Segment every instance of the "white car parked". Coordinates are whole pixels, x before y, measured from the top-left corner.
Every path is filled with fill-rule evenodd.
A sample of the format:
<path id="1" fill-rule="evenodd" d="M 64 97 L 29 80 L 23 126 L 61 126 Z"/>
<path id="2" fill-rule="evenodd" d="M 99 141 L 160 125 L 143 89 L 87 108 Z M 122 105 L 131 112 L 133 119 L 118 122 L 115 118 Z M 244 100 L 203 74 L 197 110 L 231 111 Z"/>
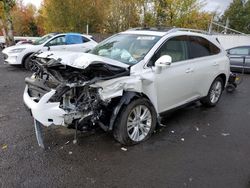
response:
<path id="1" fill-rule="evenodd" d="M 74 33 L 66 33 L 62 34 L 53 33 L 46 35 L 40 39 L 36 40 L 33 44 L 25 44 L 13 46 L 4 49 L 2 52 L 4 55 L 5 62 L 6 62 L 11 65 L 22 65 L 27 69 L 31 68 L 30 67 L 29 61 L 29 57 L 34 53 L 38 51 L 72 51 L 85 52 L 95 47 L 97 44 L 92 38 L 91 36 Z"/>
<path id="2" fill-rule="evenodd" d="M 56 52 L 52 54 L 49 51 L 33 57 L 32 61 L 36 63 L 36 71 L 31 78 L 26 78 L 26 87 L 24 93 L 24 102 L 31 111 L 35 121 L 36 132 L 39 145 L 43 146 L 40 131 L 41 125 L 48 126 L 60 125 L 83 130 L 88 130 L 98 125 L 106 131 L 112 131 L 116 140 L 125 145 L 130 145 L 139 143 L 150 137 L 164 112 L 198 100 L 203 104 L 210 107 L 217 104 L 229 77 L 229 60 L 226 53 L 216 39 L 209 35 L 184 29 L 157 30 L 153 29 L 142 29 L 138 28 L 117 34 L 100 43 L 89 54 Z"/>

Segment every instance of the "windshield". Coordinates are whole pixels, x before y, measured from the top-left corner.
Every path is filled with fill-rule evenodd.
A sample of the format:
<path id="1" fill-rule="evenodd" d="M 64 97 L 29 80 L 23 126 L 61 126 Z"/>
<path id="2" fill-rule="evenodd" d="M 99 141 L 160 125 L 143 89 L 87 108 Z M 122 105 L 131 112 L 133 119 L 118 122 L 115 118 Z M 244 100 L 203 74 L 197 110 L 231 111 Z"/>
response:
<path id="1" fill-rule="evenodd" d="M 142 60 L 149 51 L 156 43 L 160 38 L 159 36 L 144 35 L 130 34 L 118 34 L 102 42 L 93 49 L 90 53 L 101 56 L 120 61 L 121 62 L 131 65 L 133 65 L 137 63 Z"/>
<path id="2" fill-rule="evenodd" d="M 36 45 L 41 45 L 42 44 L 54 36 L 53 34 L 48 34 L 46 35 L 41 38 L 36 40 L 33 44 Z"/>

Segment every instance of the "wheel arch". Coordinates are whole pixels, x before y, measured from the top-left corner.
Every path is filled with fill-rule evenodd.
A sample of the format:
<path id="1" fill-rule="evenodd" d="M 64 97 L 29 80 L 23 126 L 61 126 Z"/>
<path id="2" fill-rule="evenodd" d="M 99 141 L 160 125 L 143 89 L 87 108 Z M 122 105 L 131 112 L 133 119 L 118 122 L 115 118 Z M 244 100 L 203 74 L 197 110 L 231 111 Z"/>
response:
<path id="1" fill-rule="evenodd" d="M 22 66 L 25 67 L 24 62 L 25 64 L 25 61 L 28 57 L 34 53 L 35 52 L 30 52 L 25 55 L 24 56 L 22 59 Z"/>
<path id="2" fill-rule="evenodd" d="M 202 98 L 207 96 L 211 87 L 213 82 L 218 78 L 221 78 L 223 81 L 223 91 L 225 89 L 227 82 L 227 78 L 225 73 L 221 73 L 219 74 L 212 80 L 211 78 L 210 82 L 211 81 L 209 88 L 208 87 L 205 91 L 204 89 L 204 93 L 202 94 L 204 94 Z"/>
<path id="3" fill-rule="evenodd" d="M 153 108 L 155 109 L 154 105 L 152 103 L 148 97 L 145 94 L 137 92 L 128 91 L 124 91 L 124 93 L 123 95 L 116 104 L 117 104 L 112 113 L 110 119 L 109 126 L 108 130 L 110 131 L 113 130 L 115 122 L 117 118 L 124 106 L 128 105 L 131 102 L 136 99 L 140 98 L 144 98 L 148 100 L 152 105 Z M 155 111 L 156 113 L 156 110 Z"/>
<path id="4" fill-rule="evenodd" d="M 214 80 L 218 78 L 219 76 L 223 81 L 223 90 L 225 88 L 227 83 L 225 82 L 227 82 L 227 78 L 225 74 L 223 73 L 221 73 L 221 74 L 217 76 Z"/>

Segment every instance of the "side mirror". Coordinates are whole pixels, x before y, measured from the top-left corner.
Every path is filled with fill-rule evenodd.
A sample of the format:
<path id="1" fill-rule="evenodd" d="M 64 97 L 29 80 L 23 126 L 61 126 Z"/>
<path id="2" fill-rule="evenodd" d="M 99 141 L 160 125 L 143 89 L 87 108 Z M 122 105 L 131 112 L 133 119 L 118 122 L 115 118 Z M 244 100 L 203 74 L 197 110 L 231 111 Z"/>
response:
<path id="1" fill-rule="evenodd" d="M 168 55 L 164 55 L 162 56 L 155 62 L 155 66 L 158 67 L 163 67 L 170 66 L 172 62 L 172 57 Z"/>
<path id="2" fill-rule="evenodd" d="M 48 43 L 47 43 L 43 46 L 48 48 L 46 49 L 49 51 L 50 51 L 50 47 Z"/>
<path id="3" fill-rule="evenodd" d="M 171 65 L 172 61 L 172 57 L 168 55 L 164 55 L 162 56 L 155 62 L 156 72 L 158 74 L 160 73 L 163 67 L 167 67 Z"/>

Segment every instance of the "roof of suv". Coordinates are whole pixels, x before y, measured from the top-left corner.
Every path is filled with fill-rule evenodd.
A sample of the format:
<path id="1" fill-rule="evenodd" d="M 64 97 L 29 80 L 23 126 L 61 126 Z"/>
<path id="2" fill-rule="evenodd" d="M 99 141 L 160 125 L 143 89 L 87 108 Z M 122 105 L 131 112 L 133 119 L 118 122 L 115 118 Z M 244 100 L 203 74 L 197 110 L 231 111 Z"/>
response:
<path id="1" fill-rule="evenodd" d="M 186 32 L 200 34 L 204 34 L 208 35 L 209 33 L 205 31 L 201 30 L 192 29 L 182 28 L 173 28 L 165 27 L 167 28 L 162 27 L 158 28 L 144 28 L 141 27 L 137 28 L 133 28 L 123 32 L 121 33 L 134 34 L 141 34 L 148 35 L 163 36 L 169 33 L 180 31 L 181 32 Z"/>

